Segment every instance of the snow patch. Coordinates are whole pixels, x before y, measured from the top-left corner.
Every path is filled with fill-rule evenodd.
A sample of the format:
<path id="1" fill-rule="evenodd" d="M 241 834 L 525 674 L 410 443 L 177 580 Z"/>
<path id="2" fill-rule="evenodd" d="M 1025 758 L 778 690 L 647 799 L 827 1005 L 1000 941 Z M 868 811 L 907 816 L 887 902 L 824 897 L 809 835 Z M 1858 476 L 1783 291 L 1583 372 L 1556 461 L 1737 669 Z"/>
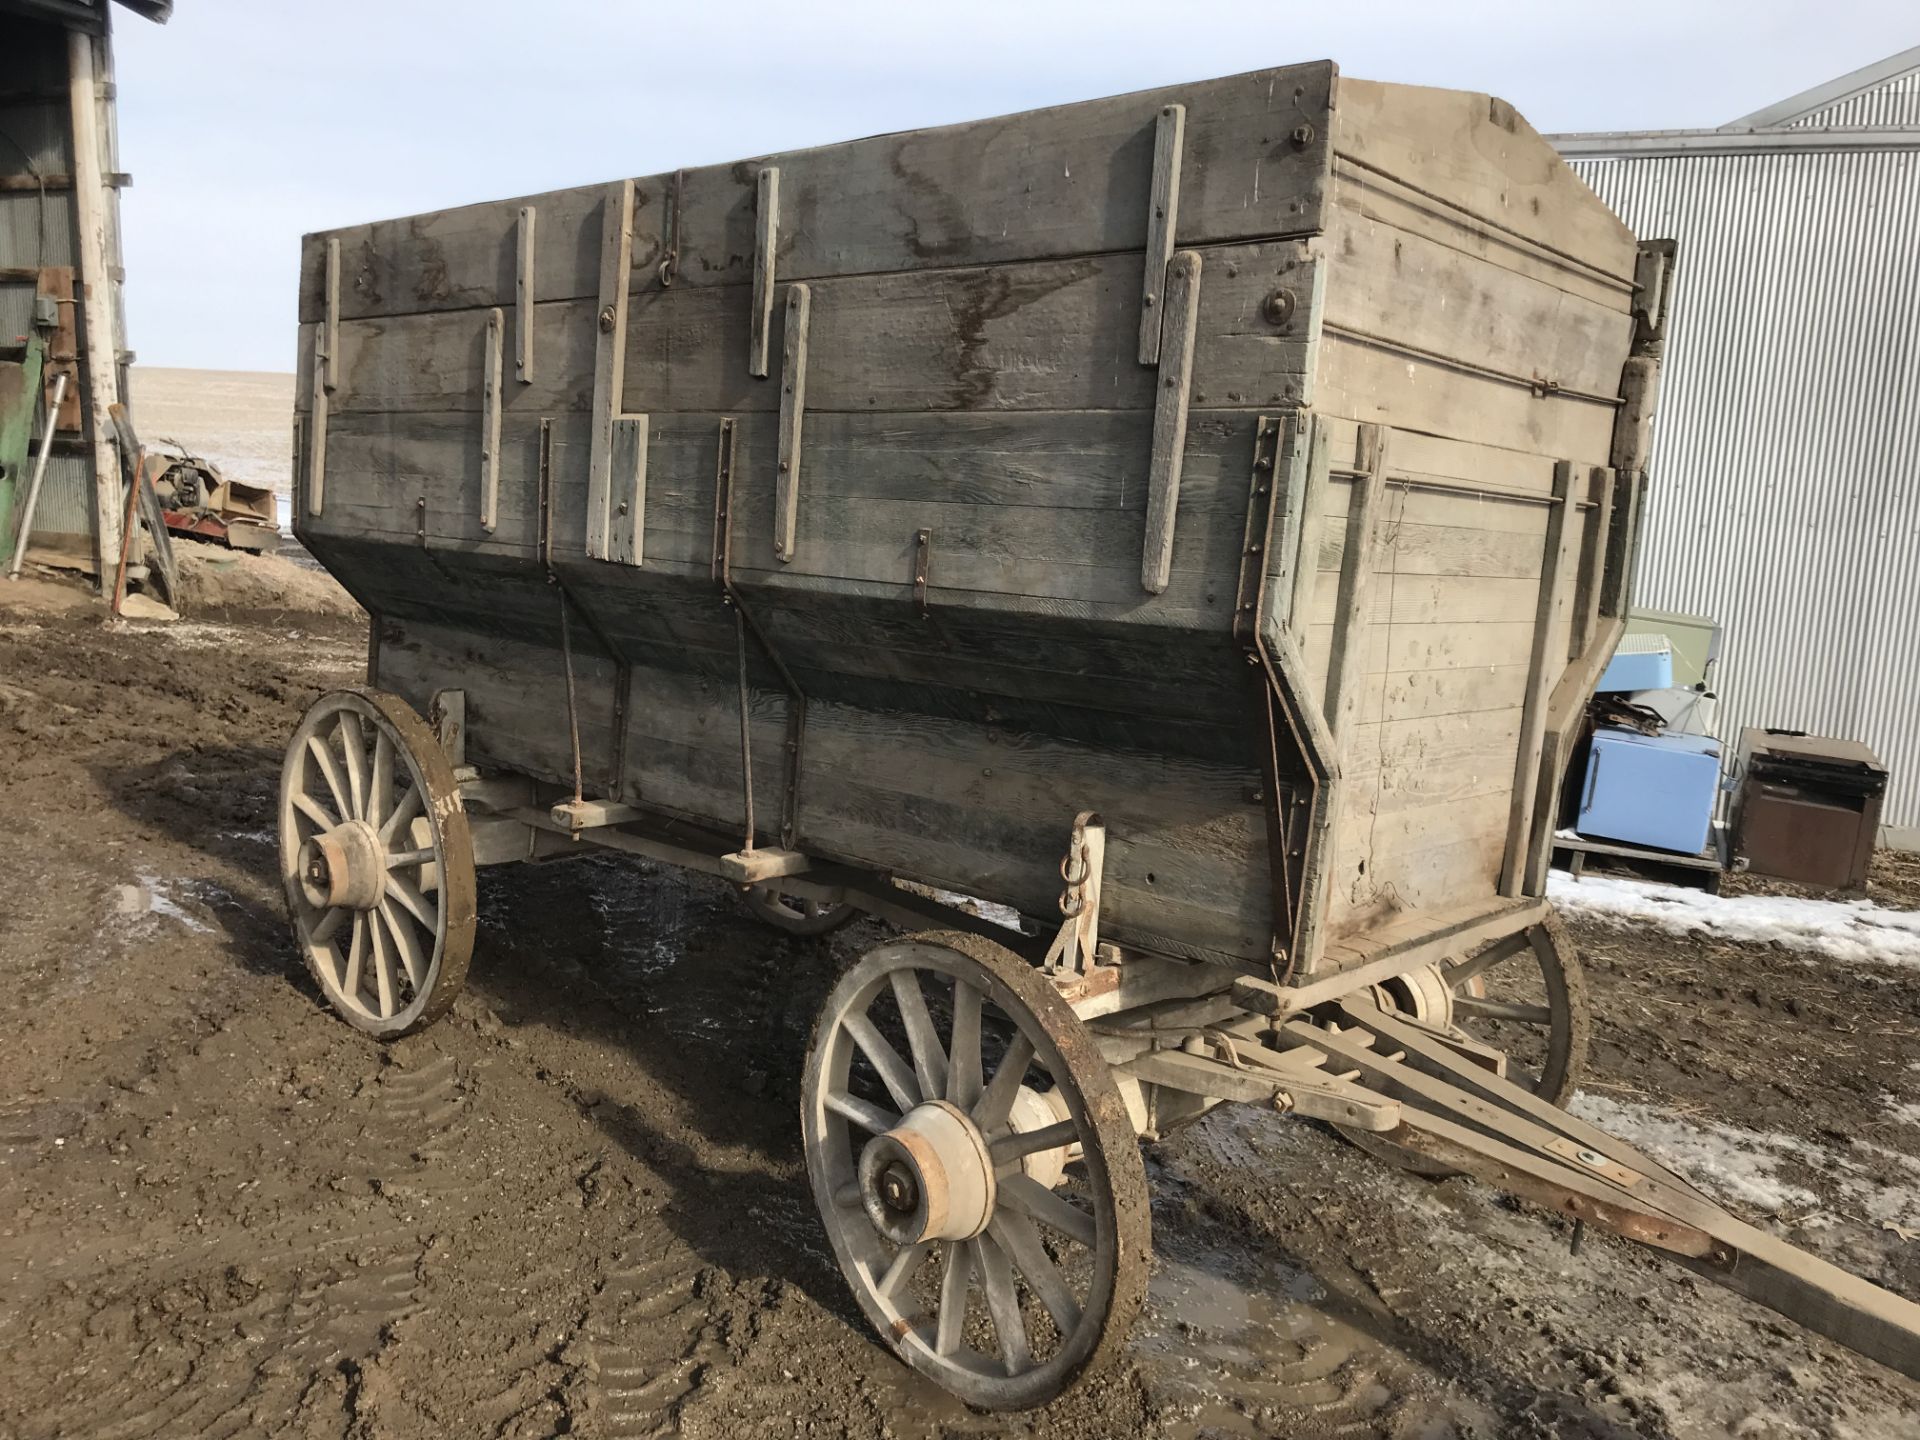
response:
<path id="1" fill-rule="evenodd" d="M 1820 900 L 1768 895 L 1717 896 L 1686 888 L 1611 876 L 1588 875 L 1580 880 L 1555 871 L 1549 878 L 1548 895 L 1561 908 L 1613 922 L 1640 921 L 1681 936 L 1702 933 L 1731 941 L 1777 945 L 1847 963 L 1920 968 L 1920 912 L 1889 909 L 1868 900 Z"/>
<path id="2" fill-rule="evenodd" d="M 1791 1160 L 1814 1166 L 1827 1157 L 1822 1149 L 1777 1132 L 1759 1132 L 1712 1121 L 1694 1121 L 1655 1107 L 1580 1091 L 1568 1107 L 1571 1114 L 1648 1152 L 1652 1157 L 1706 1188 L 1769 1213 L 1817 1205 L 1818 1197 L 1811 1191 L 1783 1180 L 1778 1173 L 1783 1162 Z"/>

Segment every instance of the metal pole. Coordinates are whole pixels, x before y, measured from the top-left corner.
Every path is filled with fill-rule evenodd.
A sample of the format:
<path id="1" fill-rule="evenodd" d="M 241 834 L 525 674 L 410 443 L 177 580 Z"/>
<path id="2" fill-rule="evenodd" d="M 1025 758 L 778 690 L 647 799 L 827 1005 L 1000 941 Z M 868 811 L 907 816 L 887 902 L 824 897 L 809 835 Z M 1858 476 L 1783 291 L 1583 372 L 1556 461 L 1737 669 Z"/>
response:
<path id="1" fill-rule="evenodd" d="M 58 413 L 64 398 L 68 377 L 64 371 L 56 375 L 52 398 L 47 410 L 46 424 L 17 533 L 17 538 L 8 573 L 8 580 L 18 580 L 28 546 L 36 507 L 58 420 Z"/>

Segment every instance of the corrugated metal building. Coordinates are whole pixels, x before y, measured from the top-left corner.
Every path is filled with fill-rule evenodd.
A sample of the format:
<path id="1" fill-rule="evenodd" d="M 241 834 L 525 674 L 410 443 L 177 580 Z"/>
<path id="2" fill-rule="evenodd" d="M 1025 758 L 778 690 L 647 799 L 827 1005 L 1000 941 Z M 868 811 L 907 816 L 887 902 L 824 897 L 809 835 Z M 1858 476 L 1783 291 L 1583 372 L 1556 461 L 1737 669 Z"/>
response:
<path id="1" fill-rule="evenodd" d="M 117 558 L 122 490 L 106 406 L 126 399 L 129 355 L 125 339 L 118 189 L 126 180 L 118 169 L 109 0 L 0 0 L 0 365 L 19 364 L 34 328 L 35 294 L 48 295 L 58 328 L 41 332 L 51 353 L 45 381 L 64 370 L 70 379 L 34 523 L 34 546 L 63 549 L 97 564 L 101 550 Z M 0 560 L 12 555 L 21 476 L 0 474 Z M 165 21 L 172 0 L 119 0 L 147 19 Z"/>
<path id="2" fill-rule="evenodd" d="M 1636 598 L 1644 606 L 1714 615 L 1727 632 L 1719 679 L 1722 735 L 1731 745 L 1744 725 L 1790 727 L 1865 741 L 1893 772 L 1883 817 L 1887 842 L 1920 849 L 1920 46 L 1713 130 L 1554 136 L 1561 152 L 1637 234 L 1677 238 L 1679 250 L 1651 467 L 1652 481 Z"/>

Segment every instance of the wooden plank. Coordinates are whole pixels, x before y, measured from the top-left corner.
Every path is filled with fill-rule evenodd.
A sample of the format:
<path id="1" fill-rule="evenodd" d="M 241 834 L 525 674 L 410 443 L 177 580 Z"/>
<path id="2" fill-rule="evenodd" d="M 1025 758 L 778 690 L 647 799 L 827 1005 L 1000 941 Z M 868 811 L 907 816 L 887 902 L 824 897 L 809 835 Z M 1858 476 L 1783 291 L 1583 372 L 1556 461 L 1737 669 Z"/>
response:
<path id="1" fill-rule="evenodd" d="M 1319 559 L 1328 499 L 1331 433 L 1324 417 L 1316 416 L 1303 496 L 1300 503 L 1301 520 L 1287 616 L 1290 627 L 1297 641 L 1304 636 L 1307 623 L 1306 616 Z"/>
<path id="2" fill-rule="evenodd" d="M 808 335 L 811 309 L 810 287 L 804 284 L 789 286 L 783 334 L 783 359 L 776 483 L 774 550 L 776 558 L 784 563 L 794 559 L 797 529 L 803 419 L 807 398 Z"/>
<path id="3" fill-rule="evenodd" d="M 1170 283 L 1168 268 L 1173 256 L 1178 218 L 1180 176 L 1186 112 L 1184 105 L 1170 104 L 1162 107 L 1156 122 L 1150 199 L 1144 255 L 1139 346 L 1139 360 L 1142 365 L 1156 365 L 1160 362 L 1163 322 Z"/>
<path id="4" fill-rule="evenodd" d="M 308 468 L 305 488 L 307 517 L 318 517 L 324 513 L 329 417 L 329 392 L 324 380 L 327 364 L 324 353 L 326 326 L 314 326 L 310 374 L 311 386 L 306 445 Z"/>
<path id="5" fill-rule="evenodd" d="M 1378 530 L 1376 511 L 1380 506 L 1388 436 L 1377 428 L 1362 430 L 1362 474 L 1352 487 L 1347 518 L 1345 550 L 1339 580 L 1325 698 L 1327 722 L 1337 742 L 1344 740 L 1360 678 L 1359 647 L 1373 619 L 1371 612 Z"/>
<path id="6" fill-rule="evenodd" d="M 1135 252 L 981 268 L 948 268 L 810 281 L 814 329 L 808 405 L 813 410 L 1154 409 L 1156 373 L 1137 364 L 1139 255 Z M 1208 280 L 1200 296 L 1190 405 L 1196 408 L 1294 407 L 1305 393 L 1309 336 L 1301 325 L 1279 330 L 1262 315 L 1261 302 L 1277 285 L 1301 286 L 1316 262 L 1299 242 L 1283 241 L 1200 250 Z M 624 406 L 631 412 L 745 413 L 778 408 L 778 396 L 747 374 L 736 358 L 751 340 L 751 286 L 642 288 L 633 297 Z"/>
<path id="7" fill-rule="evenodd" d="M 1182 467 L 1186 444 L 1189 398 L 1201 276 L 1201 259 L 1195 252 L 1183 251 L 1167 266 L 1166 318 L 1147 489 L 1147 512 L 1140 584 L 1148 593 L 1164 593 L 1169 581 Z"/>
<path id="8" fill-rule="evenodd" d="M 775 166 L 764 166 L 758 171 L 756 206 L 757 231 L 752 280 L 753 287 L 748 371 L 751 375 L 764 378 L 769 374 L 770 342 L 775 294 L 775 275 L 779 238 L 779 169 Z"/>
<path id="9" fill-rule="evenodd" d="M 537 208 L 525 204 L 518 209 L 517 232 L 518 267 L 515 278 L 516 348 L 516 377 L 520 383 L 531 383 L 534 377 L 534 338 L 536 307 L 538 299 L 536 280 L 537 252 L 536 236 Z"/>
<path id="10" fill-rule="evenodd" d="M 342 320 L 506 305 L 515 302 L 519 271 L 518 216 L 524 208 L 540 214 L 540 247 L 536 258 L 535 289 L 541 300 L 594 299 L 599 292 L 601 216 L 608 185 L 596 184 L 530 196 L 493 201 L 307 235 L 302 242 L 300 321 L 314 324 L 324 313 L 324 252 L 329 241 L 338 241 L 351 261 L 350 281 L 341 295 L 340 316 Z M 651 250 L 634 256 L 636 266 L 659 258 Z"/>
<path id="11" fill-rule="evenodd" d="M 1409 354 L 1445 356 L 1464 364 L 1557 389 L 1610 398 L 1617 391 L 1633 325 L 1616 295 L 1606 303 L 1574 296 L 1552 285 L 1399 228 L 1335 210 L 1325 241 L 1331 269 L 1324 324 L 1334 331 L 1371 338 Z"/>
<path id="12" fill-rule="evenodd" d="M 621 415 L 613 421 L 610 473 L 612 503 L 606 560 L 636 566 L 643 564 L 646 523 L 650 417 L 643 415 Z"/>
<path id="13" fill-rule="evenodd" d="M 1539 772 L 1547 720 L 1548 694 L 1562 667 L 1553 662 L 1553 640 L 1568 604 L 1567 581 L 1576 529 L 1571 524 L 1574 465 L 1562 461 L 1556 472 L 1555 495 L 1558 503 L 1549 514 L 1544 548 L 1545 560 L 1539 587 L 1528 694 L 1517 757 L 1505 855 L 1500 874 L 1500 892 L 1513 897 L 1521 893 L 1525 879 L 1527 840 L 1534 823 L 1534 811 L 1540 796 Z"/>
<path id="14" fill-rule="evenodd" d="M 617 182 L 607 191 L 602 230 L 600 285 L 592 396 L 593 432 L 587 526 L 587 553 L 594 558 L 607 557 L 613 486 L 611 478 L 612 430 L 615 416 L 622 409 L 634 202 L 634 181 Z"/>
<path id="15" fill-rule="evenodd" d="M 480 522 L 483 530 L 490 533 L 496 528 L 498 508 L 505 316 L 499 308 L 488 311 L 486 329 L 486 348 L 480 465 Z"/>
<path id="16" fill-rule="evenodd" d="M 1487 229 L 1505 231 L 1603 276 L 1632 280 L 1637 240 L 1539 134 L 1504 101 L 1470 92 L 1384 84 L 1347 78 L 1340 85 L 1334 144 L 1338 155 L 1365 170 L 1399 178 Z"/>
<path id="17" fill-rule="evenodd" d="M 1587 647 L 1598 626 L 1607 546 L 1607 533 L 1612 514 L 1616 472 L 1609 467 L 1595 467 L 1592 473 L 1591 497 L 1593 506 L 1585 513 L 1581 537 L 1580 555 L 1567 654 L 1569 660 L 1577 660 Z"/>
<path id="18" fill-rule="evenodd" d="M 339 381 L 340 343 L 339 335 L 341 258 L 340 241 L 336 238 L 328 241 L 325 248 L 325 273 L 323 298 L 321 356 L 323 360 L 321 380 L 325 390 L 330 393 L 336 389 Z"/>

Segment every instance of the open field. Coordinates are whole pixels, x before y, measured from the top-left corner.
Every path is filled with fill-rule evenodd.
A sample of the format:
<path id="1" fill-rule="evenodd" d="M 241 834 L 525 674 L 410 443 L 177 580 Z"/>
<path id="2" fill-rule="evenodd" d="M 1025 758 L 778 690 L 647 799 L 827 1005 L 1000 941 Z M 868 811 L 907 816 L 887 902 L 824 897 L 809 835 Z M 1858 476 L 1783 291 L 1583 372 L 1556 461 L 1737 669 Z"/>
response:
<path id="1" fill-rule="evenodd" d="M 1000 1419 L 972 1414 L 918 1380 L 873 1343 L 818 1231 L 798 1149 L 797 1079 L 807 1027 L 838 967 L 883 934 L 871 921 L 816 942 L 763 931 L 717 883 L 599 859 L 482 872 L 479 935 L 468 993 L 437 1028 L 387 1049 L 330 1018 L 294 955 L 274 877 L 272 804 L 283 739 L 315 693 L 359 678 L 364 632 L 354 620 L 280 611 L 237 622 L 103 628 L 97 610 L 44 588 L 0 593 L 0 998 L 0 1326 L 0 1436 L 856 1435 L 1208 1436 L 1900 1437 L 1920 1434 L 1920 1389 L 1647 1254 L 1599 1237 L 1573 1258 L 1567 1228 L 1460 1179 L 1434 1183 L 1387 1169 L 1314 1124 L 1243 1110 L 1219 1112 L 1149 1151 L 1158 1253 L 1148 1312 L 1119 1371 L 1044 1412 Z M 1575 919 L 1601 1018 L 1586 1111 L 1684 1163 L 1745 1213 L 1910 1296 L 1920 1290 L 1920 966 Z M 1920 889 L 1890 870 L 1884 900 L 1920 904 Z"/>

